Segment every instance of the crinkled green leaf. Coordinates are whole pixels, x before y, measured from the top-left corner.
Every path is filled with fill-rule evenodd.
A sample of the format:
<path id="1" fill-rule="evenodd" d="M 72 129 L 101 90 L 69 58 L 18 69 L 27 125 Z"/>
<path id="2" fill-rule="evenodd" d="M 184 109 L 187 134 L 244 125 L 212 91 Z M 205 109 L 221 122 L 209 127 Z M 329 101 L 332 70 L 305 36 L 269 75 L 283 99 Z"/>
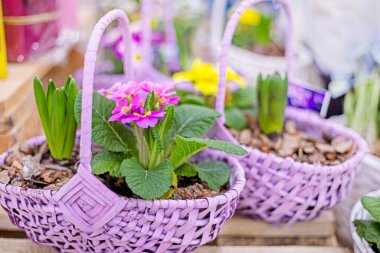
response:
<path id="1" fill-rule="evenodd" d="M 196 138 L 182 138 L 181 136 L 181 139 L 187 142 L 192 142 L 205 145 L 213 149 L 240 156 L 248 154 L 246 150 L 240 146 L 230 142 L 228 142 L 216 140 Z"/>
<path id="2" fill-rule="evenodd" d="M 173 129 L 171 136 L 175 137 L 175 136 L 179 135 L 185 137 L 198 137 L 202 136 L 208 132 L 214 124 L 219 114 L 215 111 L 209 108 L 201 106 L 193 105 L 181 105 L 176 108 Z"/>
<path id="3" fill-rule="evenodd" d="M 375 221 L 365 220 L 355 220 L 354 223 L 357 229 L 357 233 L 360 237 L 364 239 L 371 245 L 376 245 L 377 249 L 380 249 L 380 223 Z"/>
<path id="4" fill-rule="evenodd" d="M 252 107 L 256 99 L 255 96 L 255 89 L 252 87 L 248 87 L 244 89 L 239 89 L 235 91 L 231 94 L 232 96 L 232 102 L 231 100 L 232 106 L 242 108 Z"/>
<path id="5" fill-rule="evenodd" d="M 176 136 L 175 140 L 175 144 L 172 151 L 170 158 L 171 163 L 173 164 L 174 168 L 177 168 L 186 162 L 190 157 L 204 149 L 207 148 L 207 144 L 198 142 L 199 141 L 194 141 L 190 139 L 181 137 L 182 136 Z"/>
<path id="6" fill-rule="evenodd" d="M 154 91 L 150 91 L 147 96 L 145 102 L 145 110 L 149 111 L 153 110 L 153 105 L 154 95 Z"/>
<path id="7" fill-rule="evenodd" d="M 194 94 L 188 94 L 190 95 L 186 95 L 181 99 L 181 103 L 184 104 L 188 104 L 197 105 L 206 106 L 207 104 L 205 98 L 199 96 Z"/>
<path id="8" fill-rule="evenodd" d="M 97 144 L 109 151 L 116 152 L 123 152 L 130 151 L 135 155 L 137 154 L 136 145 L 137 142 L 135 136 L 130 128 L 126 126 L 119 122 L 109 122 L 108 120 L 112 114 L 112 110 L 113 110 L 115 106 L 115 102 L 110 100 L 96 92 L 93 96 L 92 135 L 92 140 Z M 81 111 L 81 104 L 82 96 L 78 94 L 75 104 L 75 117 L 78 123 L 80 123 Z"/>
<path id="9" fill-rule="evenodd" d="M 208 162 L 210 163 L 206 163 L 196 164 L 195 167 L 198 173 L 198 177 L 202 180 L 206 182 L 211 189 L 216 190 L 227 183 L 229 180 L 231 175 L 231 171 L 229 167 L 226 163 L 222 162 Z"/>
<path id="10" fill-rule="evenodd" d="M 365 196 L 361 198 L 361 202 L 363 206 L 376 220 L 380 222 L 380 198 L 376 197 L 373 197 Z"/>
<path id="11" fill-rule="evenodd" d="M 163 144 L 159 133 L 157 128 L 155 126 L 154 128 L 150 128 L 152 133 L 153 138 L 155 142 L 156 148 L 157 146 L 157 151 L 159 151 L 163 150 Z"/>
<path id="12" fill-rule="evenodd" d="M 232 107 L 225 110 L 225 124 L 230 128 L 231 128 L 241 131 L 239 130 L 243 130 L 247 125 L 247 122 L 243 111 L 241 109 L 234 107 Z"/>
<path id="13" fill-rule="evenodd" d="M 167 109 L 166 114 L 164 120 L 158 123 L 159 125 L 159 130 L 163 143 L 165 140 L 167 135 L 172 128 L 174 121 L 175 109 L 174 105 L 171 105 L 167 107 Z"/>
<path id="14" fill-rule="evenodd" d="M 121 172 L 124 177 L 125 175 L 125 180 L 132 192 L 144 199 L 156 199 L 162 197 L 166 193 L 167 193 L 173 181 L 173 166 L 168 160 L 164 161 L 154 168 L 149 170 L 144 169 L 143 167 L 136 158 L 131 158 L 123 161 L 121 168 Z"/>
<path id="15" fill-rule="evenodd" d="M 111 176 L 120 178 L 122 176 L 120 172 L 120 167 L 124 159 L 128 158 L 127 157 L 126 155 L 119 153 L 115 153 L 106 151 L 96 154 L 92 159 L 91 165 L 93 174 L 98 175 L 100 175 L 108 172 Z"/>
<path id="16" fill-rule="evenodd" d="M 187 162 L 175 170 L 175 173 L 180 176 L 187 177 L 193 177 L 197 175 L 197 171 L 194 165 L 190 163 Z"/>

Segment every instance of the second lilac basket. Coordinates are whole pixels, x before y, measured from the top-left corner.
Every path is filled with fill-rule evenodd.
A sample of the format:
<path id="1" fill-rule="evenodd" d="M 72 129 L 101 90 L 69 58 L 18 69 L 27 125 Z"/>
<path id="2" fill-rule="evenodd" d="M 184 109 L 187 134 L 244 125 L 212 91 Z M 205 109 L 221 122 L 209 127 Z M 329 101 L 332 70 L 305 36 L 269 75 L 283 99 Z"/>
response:
<path id="1" fill-rule="evenodd" d="M 131 71 L 132 68 L 135 80 L 139 81 L 150 80 L 159 83 L 167 83 L 171 82 L 171 79 L 160 72 L 152 66 L 152 42 L 151 44 L 152 29 L 151 22 L 152 2 L 148 0 L 141 0 L 141 14 L 142 18 L 141 22 L 142 38 L 141 52 L 143 59 L 140 67 L 123 65 L 124 74 L 112 74 L 110 73 L 114 67 L 112 62 L 108 61 L 101 62 L 95 69 L 95 74 L 94 87 L 98 89 L 107 87 L 115 83 L 128 81 L 129 79 L 126 73 Z M 79 84 L 82 84 L 83 80 L 83 69 L 80 69 L 73 75 Z M 170 31 L 171 26 L 166 24 L 166 30 L 169 30 L 168 35 L 165 40 L 172 41 L 173 39 L 172 31 Z M 125 48 L 130 48 L 132 45 L 125 45 Z M 167 15 L 165 16 L 169 18 L 171 16 Z M 169 23 L 170 19 L 165 22 Z"/>
<path id="2" fill-rule="evenodd" d="M 244 157 L 240 161 L 245 170 L 247 182 L 244 190 L 241 196 L 241 200 L 238 209 L 240 213 L 256 218 L 262 219 L 272 223 L 284 222 L 291 223 L 308 220 L 316 217 L 324 210 L 330 209 L 337 203 L 346 196 L 347 192 L 351 189 L 354 178 L 362 160 L 368 149 L 364 140 L 357 134 L 351 130 L 342 126 L 328 122 L 311 112 L 289 107 L 286 114 L 288 119 L 294 120 L 300 129 L 316 137 L 321 137 L 324 133 L 332 137 L 339 135 L 351 139 L 357 148 L 354 155 L 342 164 L 331 166 L 314 165 L 298 162 L 290 158 L 284 158 L 262 152 L 245 146 L 249 153 Z M 222 43 L 222 49 L 220 57 L 219 86 L 216 102 L 216 110 L 223 115 L 226 90 L 226 74 L 228 53 L 236 26 L 241 15 L 250 5 L 260 2 L 260 0 L 244 0 L 234 12 L 227 24 Z M 214 127 L 210 134 L 212 137 L 237 143 L 224 125 L 223 116 Z M 290 11 L 286 0 L 277 0 L 284 8 L 287 18 L 291 25 Z M 288 38 L 286 53 L 287 57 L 288 69 L 291 69 L 291 43 Z M 292 81 L 290 74 L 290 82 Z"/>
<path id="3" fill-rule="evenodd" d="M 104 185 L 98 178 L 91 174 L 92 99 L 95 63 L 100 40 L 107 26 L 117 18 L 123 32 L 123 39 L 128 45 L 131 38 L 129 31 L 129 22 L 122 10 L 114 10 L 105 15 L 96 25 L 89 42 L 85 58 L 80 138 L 80 162 L 77 174 L 70 181 L 57 191 L 34 189 L 27 189 L 7 184 L 0 184 L 0 203 L 7 212 L 13 223 L 26 232 L 27 236 L 35 242 L 47 246 L 51 246 L 61 253 L 152 252 L 188 252 L 215 239 L 221 227 L 234 213 L 245 182 L 244 171 L 236 159 L 219 152 L 206 150 L 197 157 L 198 161 L 225 161 L 233 168 L 228 191 L 214 197 L 190 200 L 145 200 L 120 197 Z M 131 58 L 126 53 L 125 60 L 127 66 L 131 66 Z M 45 138 L 35 138 L 30 143 L 42 143 Z M 6 153 L 0 156 L 0 164 L 4 163 Z"/>

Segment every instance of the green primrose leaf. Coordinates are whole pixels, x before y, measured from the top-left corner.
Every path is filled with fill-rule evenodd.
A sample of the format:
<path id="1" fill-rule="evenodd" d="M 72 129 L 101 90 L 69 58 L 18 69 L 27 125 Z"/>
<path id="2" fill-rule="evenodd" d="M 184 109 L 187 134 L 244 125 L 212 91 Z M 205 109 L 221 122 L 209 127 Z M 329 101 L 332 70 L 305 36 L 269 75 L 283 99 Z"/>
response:
<path id="1" fill-rule="evenodd" d="M 163 121 L 159 122 L 159 129 L 160 135 L 163 141 L 165 141 L 167 135 L 172 128 L 174 120 L 175 110 L 175 109 L 174 105 L 171 105 L 167 107 L 167 111 L 165 117 Z"/>
<path id="2" fill-rule="evenodd" d="M 239 130 L 243 130 L 247 125 L 247 122 L 243 111 L 241 109 L 234 107 L 230 107 L 225 110 L 225 120 L 226 120 L 225 124 L 230 128 L 231 128 L 241 131 Z"/>
<path id="3" fill-rule="evenodd" d="M 185 137 L 199 137 L 207 133 L 211 128 L 214 125 L 215 121 L 219 115 L 216 111 L 206 107 L 194 105 L 181 105 L 176 108 L 173 129 L 171 136 L 174 137 L 178 135 Z"/>
<path id="4" fill-rule="evenodd" d="M 157 146 L 157 151 L 159 151 L 163 150 L 163 146 L 162 141 L 158 130 L 155 126 L 154 128 L 150 128 L 152 133 L 153 138 L 155 142 L 156 148 Z"/>
<path id="5" fill-rule="evenodd" d="M 148 111 L 152 111 L 153 109 L 154 95 L 154 91 L 150 91 L 147 96 L 145 102 L 145 104 L 144 109 Z"/>
<path id="6" fill-rule="evenodd" d="M 206 106 L 207 104 L 206 99 L 200 96 L 193 94 L 189 94 L 184 96 L 181 99 L 181 103 L 184 104 L 188 104 L 197 105 Z"/>
<path id="7" fill-rule="evenodd" d="M 155 199 L 159 198 L 165 194 L 169 189 L 172 184 L 173 180 L 173 166 L 168 160 L 164 161 L 154 168 L 146 171 L 136 158 L 131 158 L 123 161 L 121 168 L 121 173 L 125 178 L 126 182 L 131 190 L 137 195 L 145 199 Z"/>
<path id="8" fill-rule="evenodd" d="M 361 202 L 363 206 L 376 220 L 380 222 L 380 198 L 376 197 L 373 197 L 365 196 L 361 198 Z"/>
<path id="9" fill-rule="evenodd" d="M 93 95 L 92 136 L 92 140 L 97 144 L 109 151 L 116 152 L 124 152 L 129 151 L 136 156 L 137 152 L 136 146 L 137 140 L 131 129 L 119 122 L 109 122 L 108 120 L 112 114 L 112 110 L 113 110 L 115 106 L 115 102 L 110 100 L 96 92 Z M 77 97 L 75 104 L 75 117 L 79 125 L 80 124 L 81 112 L 81 108 L 82 94 L 80 93 Z"/>
<path id="10" fill-rule="evenodd" d="M 247 154 L 246 150 L 240 146 L 230 142 L 216 140 L 196 138 L 184 138 L 180 137 L 182 141 L 194 143 L 202 144 L 213 149 L 232 154 L 242 156 Z"/>
<path id="11" fill-rule="evenodd" d="M 199 141 L 194 141 L 180 136 L 176 136 L 175 140 L 175 144 L 172 151 L 170 158 L 171 163 L 173 164 L 174 168 L 178 168 L 179 167 L 187 161 L 190 157 L 204 149 L 207 148 L 207 144 L 198 142 Z"/>
<path id="12" fill-rule="evenodd" d="M 93 174 L 98 175 L 100 175 L 108 172 L 111 176 L 120 178 L 122 176 L 120 172 L 120 168 L 122 163 L 127 157 L 126 155 L 119 153 L 115 153 L 106 151 L 96 154 L 93 158 L 91 164 Z"/>
<path id="13" fill-rule="evenodd" d="M 197 171 L 194 165 L 190 163 L 187 162 L 175 170 L 175 173 L 180 176 L 185 177 L 193 177 L 197 175 Z"/>
<path id="14" fill-rule="evenodd" d="M 375 244 L 378 250 L 379 248 L 380 250 L 380 223 L 375 221 L 365 220 L 355 220 L 354 223 L 357 229 L 357 234 L 362 238 L 366 240 L 370 245 Z"/>
<path id="15" fill-rule="evenodd" d="M 248 87 L 244 89 L 239 89 L 235 91 L 231 94 L 232 96 L 232 102 L 231 100 L 232 106 L 242 108 L 252 107 L 256 99 L 255 96 L 255 88 L 251 87 Z"/>
<path id="16" fill-rule="evenodd" d="M 364 234 L 367 228 L 368 228 L 371 223 L 375 222 L 377 221 L 365 220 L 355 220 L 353 223 L 356 228 L 356 231 L 359 236 L 359 237 L 363 237 Z"/>
<path id="17" fill-rule="evenodd" d="M 198 173 L 198 177 L 202 180 L 206 182 L 211 189 L 216 190 L 227 183 L 229 180 L 231 175 L 231 171 L 229 167 L 226 163 L 222 162 L 211 162 L 207 163 L 195 164 L 195 168 Z"/>

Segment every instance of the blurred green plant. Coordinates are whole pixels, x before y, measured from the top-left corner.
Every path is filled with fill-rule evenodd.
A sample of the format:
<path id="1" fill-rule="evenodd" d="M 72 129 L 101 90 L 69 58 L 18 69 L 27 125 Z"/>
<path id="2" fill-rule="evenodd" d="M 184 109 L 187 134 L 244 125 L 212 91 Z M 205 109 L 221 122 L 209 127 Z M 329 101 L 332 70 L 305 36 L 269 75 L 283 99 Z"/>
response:
<path id="1" fill-rule="evenodd" d="M 257 94 L 258 106 L 258 118 L 260 129 L 263 134 L 268 135 L 275 133 L 281 133 L 283 128 L 285 112 L 285 110 L 287 103 L 288 79 L 286 75 L 283 79 L 278 72 L 274 73 L 263 78 L 261 73 L 258 78 Z"/>
<path id="2" fill-rule="evenodd" d="M 262 46 L 266 46 L 272 42 L 271 31 L 273 20 L 272 16 L 261 13 L 254 8 L 250 8 L 244 12 L 239 21 L 239 24 L 234 35 L 233 40 L 233 44 L 237 46 L 249 49 L 256 45 Z"/>
<path id="3" fill-rule="evenodd" d="M 347 119 L 347 125 L 363 136 L 373 149 L 376 140 L 380 135 L 380 72 L 373 72 L 368 76 L 357 81 L 354 89 L 345 96 L 344 105 L 344 114 Z"/>
<path id="4" fill-rule="evenodd" d="M 217 95 L 218 85 L 218 70 L 211 63 L 204 63 L 199 59 L 195 59 L 190 70 L 176 73 L 173 76 L 173 80 L 178 81 L 188 81 L 192 83 L 194 90 L 177 90 L 177 94 L 179 95 L 181 104 L 193 104 L 211 107 L 214 107 L 215 97 Z M 225 113 L 226 125 L 231 128 L 238 130 L 243 130 L 247 125 L 245 114 L 249 113 L 253 114 L 253 105 L 255 101 L 255 91 L 253 87 L 248 87 L 244 79 L 240 75 L 228 67 L 226 72 L 227 92 L 225 102 Z M 234 89 L 230 88 L 234 85 Z"/>
<path id="5" fill-rule="evenodd" d="M 179 53 L 181 68 L 186 70 L 190 68 L 191 58 L 193 54 L 193 50 L 192 46 L 197 27 L 200 21 L 199 18 L 185 19 L 187 18 L 176 17 L 174 20 L 174 24 Z"/>
<path id="6" fill-rule="evenodd" d="M 68 76 L 65 87 L 57 88 L 53 80 L 49 80 L 46 95 L 41 79 L 36 76 L 34 80 L 34 89 L 35 99 L 41 121 L 48 145 L 52 156 L 56 159 L 62 160 L 71 158 L 76 136 L 77 124 L 74 115 L 74 106 L 76 97 L 78 93 L 78 89 L 75 81 L 72 76 Z"/>

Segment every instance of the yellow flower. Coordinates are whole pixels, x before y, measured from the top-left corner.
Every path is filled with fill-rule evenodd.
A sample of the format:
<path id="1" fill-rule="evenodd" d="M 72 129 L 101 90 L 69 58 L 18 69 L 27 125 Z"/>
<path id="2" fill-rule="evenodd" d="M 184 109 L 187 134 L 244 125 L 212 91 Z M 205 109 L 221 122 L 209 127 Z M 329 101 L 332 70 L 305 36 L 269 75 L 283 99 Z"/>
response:
<path id="1" fill-rule="evenodd" d="M 215 67 L 211 64 L 207 63 L 202 63 L 201 59 L 195 59 L 190 70 L 176 73 L 172 76 L 174 81 L 189 81 L 193 82 L 195 89 L 199 91 L 206 96 L 216 96 L 218 87 L 218 72 Z M 236 73 L 233 70 L 229 69 L 227 71 L 227 82 L 232 81 L 238 83 L 241 88 L 245 88 L 246 84 L 242 78 Z"/>
<path id="2" fill-rule="evenodd" d="M 228 68 L 227 71 L 227 82 L 231 82 L 229 81 L 236 82 L 238 84 L 240 88 L 246 88 L 247 85 L 246 84 L 242 77 L 237 74 L 237 73 L 232 70 L 233 69 Z"/>
<path id="3" fill-rule="evenodd" d="M 155 18 L 154 17 L 151 21 L 152 29 L 157 29 L 159 25 L 159 21 Z"/>
<path id="4" fill-rule="evenodd" d="M 260 14 L 257 10 L 253 8 L 249 8 L 244 12 L 240 18 L 239 23 L 239 24 L 243 25 L 247 25 L 254 26 L 258 25 L 261 19 L 261 15 Z"/>

